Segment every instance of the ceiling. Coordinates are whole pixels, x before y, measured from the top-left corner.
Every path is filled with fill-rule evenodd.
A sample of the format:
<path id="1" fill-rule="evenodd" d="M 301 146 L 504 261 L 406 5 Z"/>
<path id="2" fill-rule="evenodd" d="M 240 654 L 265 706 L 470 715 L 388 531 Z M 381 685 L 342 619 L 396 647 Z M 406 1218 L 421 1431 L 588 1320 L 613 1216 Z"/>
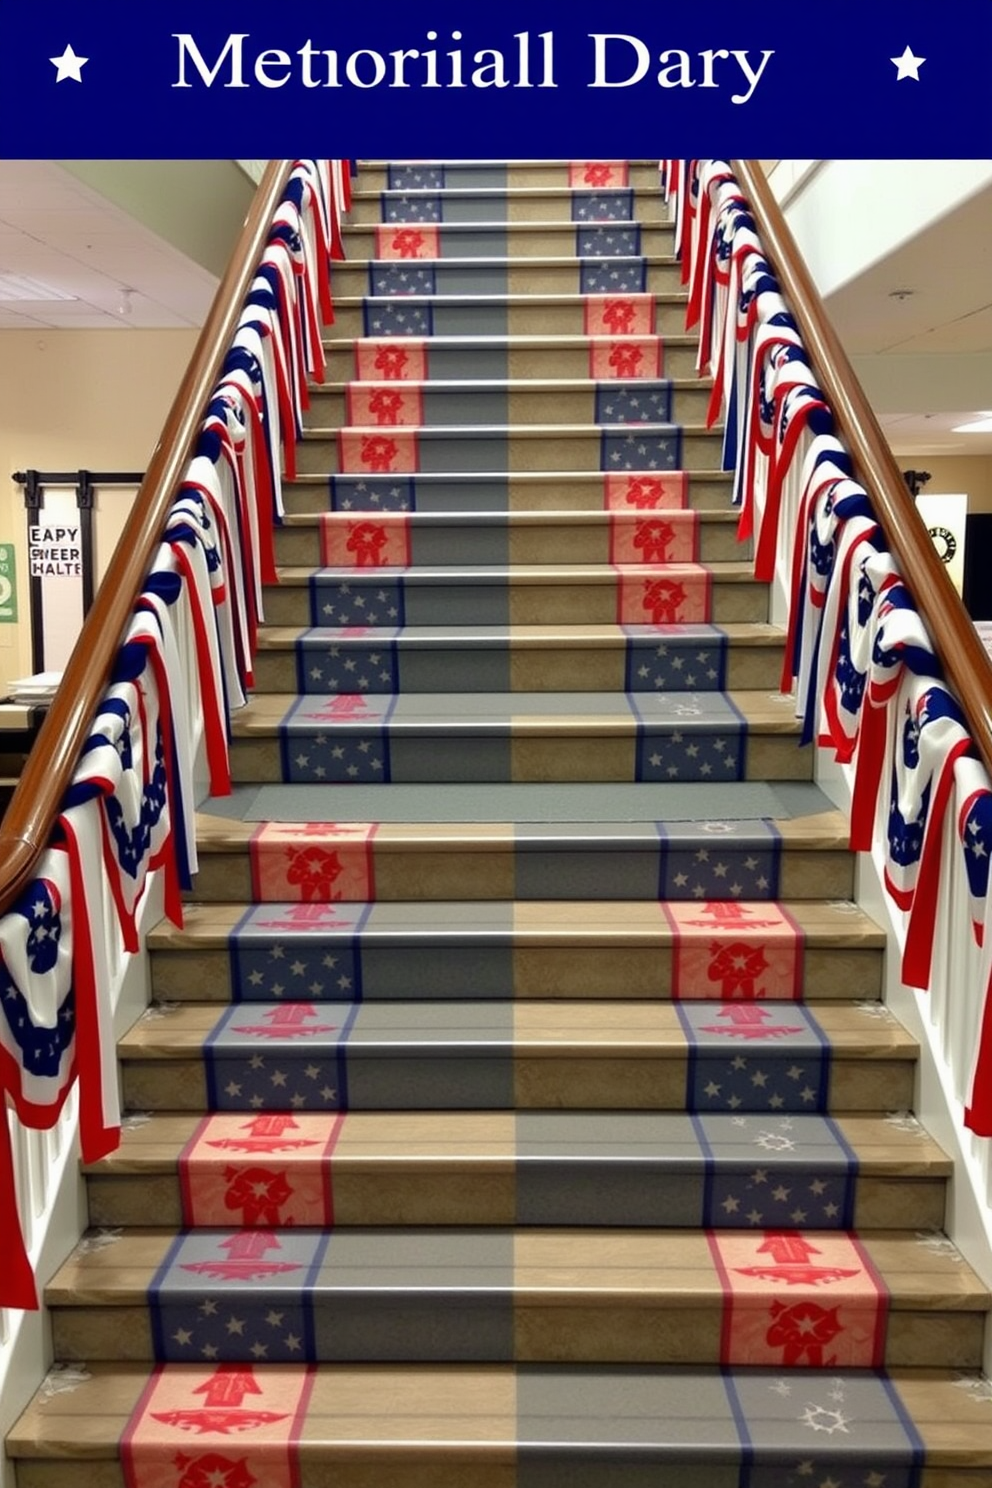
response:
<path id="1" fill-rule="evenodd" d="M 0 160 L 0 329 L 65 328 L 166 328 L 202 325 L 217 286 L 214 276 L 52 161 Z M 74 298 L 51 300 L 2 298 L 4 274 L 26 275 L 43 286 Z"/>
<path id="2" fill-rule="evenodd" d="M 956 435 L 953 428 L 992 406 L 992 189 L 981 192 L 830 297 L 828 311 L 878 406 L 880 421 L 899 453 L 992 454 L 992 434 Z M 201 325 L 217 284 L 213 275 L 54 162 L 0 160 L 0 297 L 4 274 L 22 274 L 72 299 L 0 300 L 0 328 L 157 328 Z M 873 386 L 887 367 L 904 372 L 916 357 L 923 374 L 909 407 L 896 407 Z M 932 370 L 957 368 L 956 380 Z"/>

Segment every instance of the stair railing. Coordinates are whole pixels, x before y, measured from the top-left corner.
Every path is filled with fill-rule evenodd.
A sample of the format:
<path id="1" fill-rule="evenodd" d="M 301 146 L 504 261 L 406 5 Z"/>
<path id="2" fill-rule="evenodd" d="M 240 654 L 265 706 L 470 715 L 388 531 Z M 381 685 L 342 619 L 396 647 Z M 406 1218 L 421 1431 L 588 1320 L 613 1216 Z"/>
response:
<path id="1" fill-rule="evenodd" d="M 118 1145 L 120 1125 L 114 1049 L 114 1007 L 129 979 L 140 983 L 137 1007 L 148 999 L 141 919 L 155 895 L 174 922 L 182 924 L 181 894 L 197 864 L 192 810 L 202 782 L 218 795 L 230 790 L 228 744 L 231 709 L 246 701 L 264 583 L 275 579 L 273 526 L 282 516 L 281 470 L 291 477 L 309 381 L 324 378 L 321 324 L 332 320 L 329 261 L 343 256 L 339 221 L 350 203 L 347 165 L 329 161 L 275 161 L 268 164 L 116 551 L 0 830 L 0 1094 L 9 1108 L 0 1124 L 0 1376 L 11 1329 L 2 1309 L 37 1305 L 31 1261 L 43 1247 L 45 1222 L 74 1144 L 76 1110 L 84 1160 L 95 1160 Z"/>
<path id="2" fill-rule="evenodd" d="M 779 584 L 786 597 L 788 632 L 782 689 L 795 692 L 797 714 L 850 802 L 852 847 L 870 853 L 888 925 L 895 986 L 912 1004 L 931 1038 L 959 1147 L 989 1199 L 989 1144 L 975 1138 L 992 1136 L 992 899 L 988 891 L 992 848 L 992 666 L 940 563 L 763 173 L 754 162 L 662 161 L 667 190 L 675 205 L 676 237 L 689 290 L 688 324 L 700 329 L 699 370 L 715 378 L 709 418 L 725 417 L 725 467 L 732 469 L 742 537 L 754 537 L 756 577 Z"/>

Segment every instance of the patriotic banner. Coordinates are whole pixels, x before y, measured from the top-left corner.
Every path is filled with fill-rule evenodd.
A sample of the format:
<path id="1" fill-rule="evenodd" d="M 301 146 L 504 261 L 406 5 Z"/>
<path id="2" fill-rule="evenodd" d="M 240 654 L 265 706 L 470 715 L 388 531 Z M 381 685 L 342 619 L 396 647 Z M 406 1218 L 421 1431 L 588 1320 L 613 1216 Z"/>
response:
<path id="1" fill-rule="evenodd" d="M 322 513 L 321 518 L 321 564 L 327 567 L 389 568 L 407 568 L 411 561 L 411 541 L 409 517 L 405 514 L 392 513 L 349 520 L 340 513 Z"/>
<path id="2" fill-rule="evenodd" d="M 423 389 L 419 387 L 399 388 L 378 383 L 368 386 L 349 382 L 346 391 L 346 424 L 361 426 L 409 426 L 418 427 L 423 424 Z"/>
<path id="3" fill-rule="evenodd" d="M 711 574 L 699 564 L 668 564 L 663 573 L 645 576 L 643 570 L 617 567 L 617 622 L 621 625 L 668 625 L 709 621 L 711 605 Z"/>
<path id="4" fill-rule="evenodd" d="M 754 1234 L 711 1234 L 707 1239 L 723 1286 L 725 1299 L 721 1343 L 721 1364 L 787 1369 L 881 1368 L 884 1362 L 888 1293 L 860 1242 L 852 1235 L 815 1235 L 815 1239 L 789 1231 L 764 1231 Z"/>
<path id="5" fill-rule="evenodd" d="M 663 424 L 670 422 L 672 410 L 672 388 L 669 380 L 658 383 L 643 382 L 633 379 L 613 380 L 595 389 L 594 422 L 605 425 L 622 424 Z"/>
<path id="6" fill-rule="evenodd" d="M 629 182 L 629 162 L 625 161 L 595 162 L 589 161 L 569 162 L 568 169 L 568 184 L 571 189 L 589 187 L 600 189 L 607 187 L 627 187 Z"/>
<path id="7" fill-rule="evenodd" d="M 213 1114 L 205 1117 L 179 1157 L 179 1175 L 184 1222 L 186 1226 L 227 1228 L 236 1225 L 249 1229 L 277 1229 L 291 1227 L 329 1228 L 334 1222 L 331 1160 L 345 1117 L 340 1115 L 274 1112 L 261 1114 Z"/>
<path id="8" fill-rule="evenodd" d="M 716 627 L 703 625 L 680 626 L 626 626 L 625 690 L 629 692 L 675 691 L 680 692 L 723 691 L 725 686 L 727 639 Z"/>
<path id="9" fill-rule="evenodd" d="M 648 425 L 637 432 L 622 433 L 609 426 L 604 427 L 601 438 L 601 469 L 620 473 L 646 470 L 664 472 L 681 469 L 681 429 L 674 425 L 665 427 L 662 433 L 658 425 Z"/>
<path id="10" fill-rule="evenodd" d="M 764 902 L 752 904 L 716 900 L 699 903 L 662 903 L 662 908 L 673 933 L 672 998 L 755 1001 L 762 1000 L 799 1000 L 802 994 L 803 932 L 782 905 Z"/>
<path id="11" fill-rule="evenodd" d="M 253 900 L 261 902 L 367 902 L 375 899 L 375 890 L 372 843 L 377 829 L 377 824 L 314 822 L 297 824 L 266 822 L 254 832 L 249 846 Z"/>
<path id="12" fill-rule="evenodd" d="M 698 513 L 689 511 L 674 511 L 662 516 L 642 516 L 614 510 L 610 515 L 609 525 L 610 537 L 609 560 L 614 566 L 629 565 L 691 564 L 698 562 L 698 545 L 699 523 Z"/>
<path id="13" fill-rule="evenodd" d="M 801 1229 L 844 1231 L 852 1228 L 859 1161 L 833 1120 L 825 1115 L 779 1116 L 772 1112 L 741 1115 L 703 1112 L 690 1117 L 707 1166 L 702 1225 L 712 1229 Z M 789 1007 L 786 1016 L 796 1021 L 797 1010 Z"/>
<path id="14" fill-rule="evenodd" d="M 207 1076 L 208 1108 L 212 1111 L 279 1111 L 286 1110 L 333 1112 L 348 1109 L 345 1049 L 355 1015 L 356 1005 L 319 1007 L 308 1003 L 287 1003 L 274 1006 L 246 1002 L 226 1010 L 204 1042 L 203 1053 Z"/>
<path id="15" fill-rule="evenodd" d="M 726 1002 L 714 1010 L 712 1003 L 696 1000 L 678 1003 L 676 1009 L 689 1049 L 685 1108 L 690 1111 L 765 1112 L 805 1114 L 826 1112 L 830 1061 L 830 1043 L 814 1016 L 802 1007 L 773 1008 L 758 1002 Z"/>
<path id="16" fill-rule="evenodd" d="M 598 337 L 590 338 L 589 351 L 589 376 L 591 380 L 628 379 L 648 379 L 661 377 L 663 365 L 663 341 L 659 336 L 623 337 Z"/>
<path id="17" fill-rule="evenodd" d="M 661 856 L 658 893 L 659 900 L 693 900 L 700 902 L 730 899 L 741 902 L 773 900 L 777 897 L 781 856 L 781 838 L 773 822 L 761 820 L 718 821 L 657 823 Z"/>
<path id="18" fill-rule="evenodd" d="M 394 472 L 413 473 L 418 470 L 418 446 L 417 433 L 412 430 L 403 430 L 388 434 L 379 433 L 372 429 L 346 428 L 338 431 L 338 467 L 341 473 L 390 473 Z"/>
<path id="19" fill-rule="evenodd" d="M 301 1480 L 298 1449 L 314 1379 L 313 1371 L 285 1370 L 275 1366 L 234 1363 L 215 1366 L 187 1365 L 155 1370 L 121 1438 L 121 1459 L 126 1488 L 299 1488 Z"/>
<path id="20" fill-rule="evenodd" d="M 656 301 L 653 295 L 645 293 L 586 295 L 584 307 L 584 334 L 591 337 L 610 337 L 649 336 L 655 334 Z"/>
<path id="21" fill-rule="evenodd" d="M 382 342 L 368 338 L 356 340 L 354 344 L 355 366 L 355 378 L 362 382 L 385 381 L 406 381 L 417 382 L 426 380 L 428 376 L 427 350 L 425 344 L 408 339 L 399 344 L 395 340 Z"/>
<path id="22" fill-rule="evenodd" d="M 666 472 L 663 476 L 647 471 L 617 474 L 607 472 L 604 476 L 604 507 L 610 511 L 639 510 L 676 510 L 685 508 L 688 503 L 688 474 L 683 471 Z"/>
<path id="23" fill-rule="evenodd" d="M 231 934 L 229 944 L 233 1001 L 272 1002 L 288 999 L 300 1003 L 308 1001 L 353 1002 L 363 998 L 359 936 L 369 916 L 370 905 L 366 902 L 294 902 L 254 904 L 246 911 Z"/>
<path id="24" fill-rule="evenodd" d="M 438 227 L 425 225 L 405 227 L 397 227 L 389 225 L 375 225 L 375 258 L 382 261 L 436 259 L 440 258 L 440 231 Z"/>

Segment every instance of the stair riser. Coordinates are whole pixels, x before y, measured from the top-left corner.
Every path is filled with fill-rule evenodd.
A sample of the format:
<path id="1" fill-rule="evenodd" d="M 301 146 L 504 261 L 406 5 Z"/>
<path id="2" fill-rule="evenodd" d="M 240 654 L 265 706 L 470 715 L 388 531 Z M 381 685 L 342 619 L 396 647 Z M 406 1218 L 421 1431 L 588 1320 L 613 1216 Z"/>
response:
<path id="1" fill-rule="evenodd" d="M 627 542 L 621 557 L 606 523 L 536 525 L 531 522 L 516 525 L 458 522 L 454 519 L 449 523 L 438 521 L 407 526 L 409 564 L 414 567 L 456 566 L 465 567 L 480 564 L 548 565 L 561 564 L 603 565 L 618 561 L 633 563 L 639 550 Z M 737 541 L 735 522 L 702 523 L 697 531 L 698 551 L 693 551 L 692 535 L 680 532 L 665 550 L 669 556 L 645 565 L 645 569 L 664 561 L 693 562 L 739 561 L 747 552 Z M 315 527 L 282 527 L 276 531 L 276 558 L 279 565 L 318 567 L 324 562 L 320 531 Z M 330 561 L 341 562 L 348 558 L 347 540 L 361 518 L 341 517 L 341 540 L 330 545 L 336 556 Z"/>
<path id="2" fill-rule="evenodd" d="M 437 380 L 583 378 L 591 375 L 590 340 L 575 344 L 573 339 L 560 348 L 546 344 L 530 347 L 508 343 L 488 345 L 482 342 L 463 346 L 435 340 L 426 340 L 424 377 Z M 335 341 L 327 348 L 326 382 L 349 382 L 359 375 L 354 344 Z M 662 346 L 660 374 L 678 379 L 687 379 L 696 377 L 695 351 L 689 346 L 669 344 Z M 654 349 L 644 342 L 645 361 Z"/>
<path id="3" fill-rule="evenodd" d="M 626 223 L 667 223 L 670 208 L 656 191 L 637 191 L 626 195 L 610 187 L 598 197 L 601 202 L 609 200 L 606 209 L 597 212 L 590 206 L 595 197 L 589 191 L 554 188 L 509 191 L 442 188 L 423 192 L 386 191 L 365 196 L 356 191 L 347 221 L 349 225 L 386 222 L 421 226 L 437 223 L 475 223 L 568 222 L 594 226 L 609 221 L 617 226 Z"/>
<path id="4" fill-rule="evenodd" d="M 524 1002 L 559 1000 L 627 1002 L 669 1001 L 672 996 L 672 952 L 659 938 L 645 945 L 564 943 L 550 946 L 439 945 L 429 937 L 394 939 L 362 946 L 360 964 L 361 996 L 366 1003 L 424 1001 L 460 1002 L 468 998 L 491 1003 L 508 997 Z M 196 947 L 196 951 L 155 949 L 152 959 L 153 996 L 165 1002 L 229 1003 L 233 990 L 231 959 L 228 949 Z M 878 997 L 881 988 L 882 950 L 873 948 L 808 946 L 805 951 L 803 988 L 805 1001 L 840 1002 Z M 902 1099 L 863 1092 L 868 1108 L 906 1109 L 912 1086 Z M 575 1065 L 596 1071 L 609 1060 L 594 1045 Z M 539 1075 L 544 1065 L 548 1080 L 562 1059 L 532 1060 L 532 1070 Z M 681 1077 L 673 1076 L 672 1091 L 676 1108 L 685 1098 L 684 1067 Z M 657 1080 L 658 1059 L 645 1061 L 651 1079 Z M 613 1064 L 633 1070 L 639 1061 L 614 1058 Z M 638 1100 L 621 1094 L 620 1104 L 626 1109 L 638 1106 Z M 648 1099 L 649 1108 L 657 1108 L 657 1090 Z M 524 1029 L 529 1027 L 528 1013 L 518 1015 Z M 599 1108 L 605 1103 L 598 1093 L 592 1103 Z"/>
<path id="5" fill-rule="evenodd" d="M 508 301 L 497 296 L 490 299 L 421 298 L 413 297 L 400 303 L 393 299 L 357 300 L 344 296 L 335 303 L 334 333 L 339 336 L 407 336 L 421 339 L 436 336 L 466 337 L 489 336 L 493 337 L 559 335 L 581 336 L 587 334 L 587 300 L 578 295 L 529 299 L 522 295 Z M 653 325 L 645 326 L 645 333 L 677 336 L 685 332 L 685 307 L 681 296 L 656 299 Z M 400 329 L 392 328 L 398 311 L 408 316 Z"/>
<path id="6" fill-rule="evenodd" d="M 414 849 L 373 853 L 376 900 L 384 902 L 570 899 L 597 896 L 601 899 L 654 899 L 658 896 L 658 855 L 629 852 L 545 852 L 527 854 L 523 861 L 511 851 L 433 851 Z M 781 859 L 781 896 L 786 900 L 849 899 L 853 890 L 853 858 L 843 852 L 785 852 Z M 195 885 L 196 902 L 251 901 L 253 888 L 249 860 L 245 853 L 202 853 Z"/>
<path id="7" fill-rule="evenodd" d="M 532 188 L 542 187 L 569 188 L 571 181 L 569 166 L 563 162 L 539 162 L 529 163 L 488 161 L 444 164 L 442 178 L 435 175 L 425 178 L 434 181 L 442 179 L 447 188 L 489 187 Z M 388 167 L 376 164 L 361 166 L 353 181 L 353 190 L 364 192 L 380 192 L 387 189 L 401 190 L 413 185 L 413 172 L 421 169 L 420 165 Z M 658 162 L 590 162 L 591 165 L 608 165 L 613 168 L 606 180 L 625 184 L 644 191 L 657 190 L 659 182 Z M 585 172 L 579 172 L 577 179 L 581 179 Z"/>
<path id="8" fill-rule="evenodd" d="M 452 256 L 440 259 L 426 255 L 415 260 L 376 259 L 374 241 L 368 256 L 359 256 L 352 244 L 353 262 L 335 267 L 331 275 L 335 293 L 345 297 L 423 295 L 445 296 L 450 295 L 564 294 L 573 295 L 637 292 L 674 293 L 680 289 L 680 269 L 677 263 L 656 262 L 650 246 L 642 245 L 638 255 L 607 257 L 576 257 L 576 240 L 545 243 L 535 242 L 528 245 L 540 251 L 531 268 L 505 261 L 505 245 L 482 237 L 478 241 L 452 244 Z M 558 258 L 558 262 L 541 261 Z"/>
<path id="9" fill-rule="evenodd" d="M 385 611 L 374 623 L 418 625 L 522 625 L 617 624 L 618 592 L 613 574 L 568 580 L 549 576 L 544 582 L 516 580 L 483 582 L 481 575 L 467 575 L 459 582 L 431 583 L 413 573 L 404 574 L 404 617 L 388 620 Z M 326 597 L 323 587 L 312 595 L 308 586 L 286 584 L 265 590 L 265 614 L 269 624 L 302 626 L 344 623 L 338 614 L 328 615 L 324 609 Z M 767 617 L 767 586 L 732 582 L 716 578 L 710 586 L 712 623 L 763 622 Z M 347 582 L 344 570 L 334 570 L 334 583 Z M 384 581 L 395 585 L 396 570 L 383 574 Z"/>
<path id="10" fill-rule="evenodd" d="M 466 386 L 442 389 L 428 384 L 420 395 L 398 383 L 384 386 L 382 391 L 399 393 L 405 402 L 387 426 L 520 425 L 586 424 L 636 426 L 639 411 L 651 412 L 654 421 L 681 424 L 704 424 L 710 395 L 708 386 L 669 388 L 667 384 L 616 379 L 582 388 L 543 387 L 503 389 Z M 375 415 L 366 418 L 362 390 L 357 390 L 351 403 L 344 391 L 313 391 L 307 422 L 313 427 L 336 427 L 351 423 L 376 424 Z M 622 417 L 632 398 L 636 402 L 630 418 Z M 649 401 L 652 396 L 660 400 L 652 410 Z"/>
<path id="11" fill-rule="evenodd" d="M 446 692 L 619 691 L 629 685 L 625 648 L 542 647 L 519 650 L 490 648 L 475 651 L 453 644 L 448 648 L 435 645 L 428 648 L 400 647 L 390 678 L 385 673 L 369 674 L 372 693 L 436 691 L 442 678 Z M 318 650 L 293 653 L 266 651 L 255 656 L 255 692 L 325 693 L 332 671 L 328 670 L 326 646 Z M 728 649 L 726 687 L 776 691 L 779 685 L 780 659 L 772 648 L 739 646 Z M 699 690 L 715 685 L 700 679 Z"/>
<path id="12" fill-rule="evenodd" d="M 342 462 L 337 434 L 309 429 L 297 449 L 297 468 L 300 474 L 346 471 L 357 475 L 377 473 L 434 473 L 546 471 L 665 470 L 683 469 L 718 470 L 721 464 L 722 437 L 718 434 L 686 432 L 673 428 L 615 426 L 603 429 L 595 426 L 571 431 L 535 426 L 517 427 L 508 432 L 486 428 L 444 430 L 433 428 L 352 431 L 353 453 Z M 358 447 L 365 434 L 377 441 L 373 446 Z"/>
<path id="13" fill-rule="evenodd" d="M 299 1110 L 421 1111 L 465 1109 L 483 1111 L 570 1109 L 578 1111 L 683 1111 L 687 1078 L 684 1062 L 629 1058 L 541 1059 L 472 1055 L 466 1058 L 401 1060 L 390 1057 L 347 1060 L 347 1106 L 339 1104 L 345 1097 L 339 1087 L 333 1087 L 333 1101 L 313 1093 L 310 1106 L 299 1106 Z M 202 1060 L 122 1062 L 124 1098 L 131 1109 L 151 1111 L 200 1111 L 230 1108 L 211 1104 Z M 904 1108 L 912 1101 L 914 1076 L 913 1063 L 865 1061 L 856 1067 L 834 1066 L 829 1100 L 835 1114 Z M 267 1108 L 278 1109 L 284 1102 L 276 1095 Z"/>
<path id="14" fill-rule="evenodd" d="M 388 740 L 388 781 L 395 784 L 435 783 L 455 780 L 466 783 L 551 782 L 633 782 L 639 778 L 638 746 L 633 738 L 583 737 L 570 729 L 567 734 L 520 738 L 492 736 L 445 737 L 434 733 L 391 735 Z M 287 747 L 292 761 L 284 761 L 278 739 L 234 738 L 231 749 L 231 770 L 234 783 L 312 782 L 311 766 L 297 768 L 294 762 L 300 754 L 315 758 L 309 736 L 294 737 Z M 810 753 L 797 750 L 794 738 L 750 734 L 741 775 L 728 771 L 725 778 L 753 780 L 807 780 L 812 777 Z M 329 748 L 340 735 L 324 730 Z M 336 782 L 330 775 L 317 779 L 329 785 Z M 373 783 L 373 778 L 361 775 L 361 783 Z"/>
<path id="15" fill-rule="evenodd" d="M 514 1174 L 453 1164 L 442 1171 L 432 1162 L 427 1182 L 420 1163 L 408 1174 L 395 1163 L 334 1163 L 333 1176 L 334 1223 L 338 1228 L 406 1225 L 443 1226 L 513 1226 L 527 1222 L 521 1215 Z M 571 1163 L 559 1171 L 541 1170 L 541 1224 L 595 1224 L 599 1226 L 673 1225 L 680 1210 L 671 1194 L 653 1174 L 648 1190 L 642 1166 L 623 1172 L 600 1163 L 582 1173 Z M 184 1222 L 183 1200 L 177 1173 L 112 1177 L 91 1173 L 86 1180 L 90 1224 L 103 1227 L 142 1225 L 181 1226 Z M 946 1194 L 944 1179 L 878 1179 L 860 1174 L 854 1182 L 853 1225 L 861 1233 L 875 1229 L 940 1229 L 944 1221 Z M 228 1213 L 228 1222 L 234 1224 L 237 1215 Z"/>
<path id="16" fill-rule="evenodd" d="M 682 1305 L 676 1310 L 647 1296 L 631 1302 L 622 1292 L 586 1306 L 513 1302 L 512 1296 L 491 1300 L 469 1294 L 437 1304 L 429 1297 L 389 1293 L 379 1296 L 345 1295 L 317 1311 L 315 1357 L 322 1362 L 430 1361 L 653 1364 L 686 1366 L 748 1363 L 746 1358 L 721 1359 L 722 1307 Z M 975 1369 L 981 1366 L 984 1312 L 923 1311 L 890 1312 L 884 1347 L 884 1366 Z M 155 1359 L 150 1313 L 142 1306 L 85 1311 L 54 1307 L 51 1314 L 56 1357 L 64 1361 L 151 1360 Z M 273 1293 L 272 1301 L 283 1301 L 281 1293 Z"/>

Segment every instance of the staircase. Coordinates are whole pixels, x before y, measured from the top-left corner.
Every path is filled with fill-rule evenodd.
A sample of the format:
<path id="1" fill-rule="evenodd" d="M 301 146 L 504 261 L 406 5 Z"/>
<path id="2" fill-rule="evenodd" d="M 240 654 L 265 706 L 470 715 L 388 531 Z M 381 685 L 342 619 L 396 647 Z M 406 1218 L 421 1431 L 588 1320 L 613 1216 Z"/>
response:
<path id="1" fill-rule="evenodd" d="M 201 870 L 183 931 L 164 924 L 151 935 L 154 1005 L 119 1045 L 127 1121 L 121 1150 L 86 1174 L 92 1230 L 47 1288 L 58 1367 L 7 1440 L 19 1488 L 325 1488 L 738 1488 L 992 1485 L 992 1417 L 979 1371 L 989 1294 L 941 1230 L 950 1162 L 913 1117 L 915 1045 L 881 1003 L 883 935 L 855 905 L 845 822 L 813 784 L 789 699 L 777 694 L 782 642 L 737 542 L 717 431 L 708 431 L 663 204 L 650 166 L 458 163 L 363 168 L 336 289 L 326 385 L 314 391 L 278 544 L 282 583 L 268 594 L 253 700 L 235 721 L 233 798 L 207 802 L 199 820 Z"/>

